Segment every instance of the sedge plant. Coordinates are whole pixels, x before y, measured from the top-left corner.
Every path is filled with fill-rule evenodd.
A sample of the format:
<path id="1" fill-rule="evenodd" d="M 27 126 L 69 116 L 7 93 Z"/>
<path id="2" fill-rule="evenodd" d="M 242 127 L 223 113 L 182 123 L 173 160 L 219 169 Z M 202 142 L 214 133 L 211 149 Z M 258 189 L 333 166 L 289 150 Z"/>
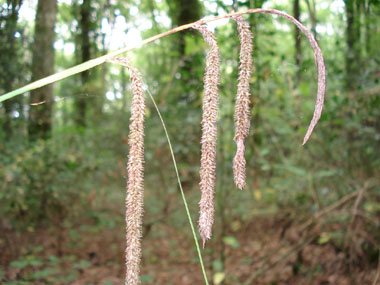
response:
<path id="1" fill-rule="evenodd" d="M 249 108 L 250 94 L 250 81 L 252 70 L 252 34 L 249 26 L 240 15 L 251 13 L 262 13 L 278 15 L 294 23 L 307 37 L 313 49 L 318 73 L 318 88 L 314 114 L 302 144 L 306 143 L 310 137 L 321 115 L 324 102 L 326 72 L 322 53 L 311 32 L 293 17 L 281 11 L 270 9 L 251 9 L 243 12 L 236 12 L 225 15 L 202 19 L 196 22 L 187 24 L 149 38 L 133 45 L 91 60 L 31 83 L 23 87 L 0 96 L 0 102 L 7 100 L 16 96 L 58 81 L 89 69 L 106 62 L 112 62 L 121 64 L 129 70 L 132 94 L 132 104 L 129 131 L 129 151 L 127 169 L 128 174 L 126 200 L 126 273 L 125 284 L 133 285 L 140 283 L 142 220 L 143 216 L 144 176 L 144 120 L 145 104 L 144 91 L 147 90 L 159 115 L 169 146 L 180 190 L 196 246 L 205 284 L 209 284 L 204 266 L 201 251 L 183 190 L 170 139 L 161 115 L 153 97 L 137 69 L 131 66 L 126 57 L 116 57 L 119 55 L 137 48 L 161 38 L 188 29 L 194 29 L 199 31 L 210 48 L 207 54 L 204 81 L 201 151 L 200 184 L 201 193 L 200 212 L 198 227 L 204 246 L 207 239 L 211 239 L 212 227 L 214 220 L 214 197 L 216 174 L 216 155 L 218 100 L 218 88 L 220 77 L 219 65 L 220 61 L 219 50 L 214 33 L 207 29 L 206 23 L 225 18 L 232 18 L 237 24 L 240 43 L 240 57 L 239 74 L 235 110 L 235 140 L 237 149 L 233 164 L 234 182 L 238 188 L 243 189 L 246 184 L 246 162 L 244 157 L 245 141 L 249 133 L 250 123 L 250 112 Z"/>

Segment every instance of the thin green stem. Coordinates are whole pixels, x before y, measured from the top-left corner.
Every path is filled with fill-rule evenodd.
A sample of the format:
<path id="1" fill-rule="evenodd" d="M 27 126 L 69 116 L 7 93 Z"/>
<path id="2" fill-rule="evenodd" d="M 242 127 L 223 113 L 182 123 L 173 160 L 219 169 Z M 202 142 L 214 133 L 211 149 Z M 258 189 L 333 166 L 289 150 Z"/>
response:
<path id="1" fill-rule="evenodd" d="M 209 284 L 203 261 L 201 252 L 197 237 L 195 230 L 190 213 L 185 195 L 182 187 L 179 173 L 177 165 L 172 146 L 170 138 L 165 124 L 162 116 L 152 94 L 151 93 L 147 87 L 147 91 L 152 101 L 160 119 L 167 139 L 170 151 L 176 174 L 178 183 L 183 201 L 185 206 L 186 212 L 191 228 L 193 236 L 197 250 L 200 263 L 205 283 L 207 285 Z"/>

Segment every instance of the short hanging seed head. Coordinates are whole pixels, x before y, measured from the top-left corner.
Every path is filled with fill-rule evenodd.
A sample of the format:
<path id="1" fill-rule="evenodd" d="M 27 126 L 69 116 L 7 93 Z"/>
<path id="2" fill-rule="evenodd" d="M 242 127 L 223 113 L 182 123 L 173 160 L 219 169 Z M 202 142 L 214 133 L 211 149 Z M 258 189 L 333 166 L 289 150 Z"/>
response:
<path id="1" fill-rule="evenodd" d="M 252 71 L 252 49 L 253 51 L 252 40 L 253 36 L 250 30 L 249 25 L 241 16 L 234 16 L 231 18 L 236 21 L 238 28 L 240 43 L 240 60 L 238 84 L 235 107 L 235 113 L 234 117 L 235 123 L 235 134 L 234 139 L 237 145 L 237 151 L 233 161 L 234 181 L 238 188 L 243 189 L 246 184 L 246 161 L 244 155 L 245 149 L 244 140 L 249 135 L 250 123 L 250 111 L 249 107 L 250 99 L 250 82 Z"/>
<path id="2" fill-rule="evenodd" d="M 214 196 L 216 169 L 216 153 L 217 131 L 218 99 L 218 88 L 220 77 L 220 62 L 219 49 L 214 34 L 203 25 L 195 24 L 193 27 L 199 31 L 210 47 L 206 57 L 206 65 L 204 79 L 204 90 L 202 123 L 201 154 L 200 183 L 201 195 L 200 206 L 199 229 L 203 242 L 203 248 L 206 240 L 211 238 L 212 231 L 212 227 L 214 220 Z"/>

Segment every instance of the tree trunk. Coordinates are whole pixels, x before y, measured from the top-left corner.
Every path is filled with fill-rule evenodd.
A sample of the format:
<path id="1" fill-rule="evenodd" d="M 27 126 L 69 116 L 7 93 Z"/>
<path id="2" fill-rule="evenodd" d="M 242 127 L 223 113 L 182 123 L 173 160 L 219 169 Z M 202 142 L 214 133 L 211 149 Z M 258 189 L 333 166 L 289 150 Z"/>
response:
<path id="1" fill-rule="evenodd" d="M 260 106 L 254 106 L 255 98 L 259 98 L 261 93 L 261 83 L 263 75 L 262 69 L 260 63 L 260 59 L 259 54 L 261 54 L 260 49 L 258 38 L 260 37 L 258 28 L 257 23 L 257 18 L 258 14 L 250 14 L 249 21 L 253 35 L 253 73 L 256 77 L 256 81 L 251 84 L 251 96 L 250 109 L 256 108 L 256 115 L 252 119 L 252 125 L 255 126 L 261 125 L 261 117 Z M 262 141 L 262 137 L 258 133 L 257 135 L 249 137 L 250 141 L 248 144 L 253 148 L 254 145 L 261 145 Z M 261 8 L 265 2 L 264 0 L 250 0 L 249 7 L 247 7 L 251 9 L 256 8 Z"/>
<path id="2" fill-rule="evenodd" d="M 306 2 L 308 8 L 310 20 L 312 25 L 311 30 L 313 34 L 315 39 L 317 40 L 316 23 L 317 23 L 316 14 L 315 3 L 313 0 L 312 5 L 309 0 L 304 1 Z"/>
<path id="3" fill-rule="evenodd" d="M 16 0 L 12 1 L 9 1 L 0 8 L 0 23 L 3 29 L 0 29 L 0 54 L 2 55 L 0 58 L 0 93 L 5 93 L 11 91 L 16 80 L 20 75 L 20 67 L 18 63 L 18 53 L 17 55 L 18 48 L 15 36 L 17 29 L 18 12 L 22 4 L 22 0 Z M 12 135 L 12 112 L 17 109 L 20 113 L 20 98 L 14 98 L 3 102 L 5 116 L 2 124 L 2 128 L 5 134 L 5 136 L 8 140 Z"/>
<path id="4" fill-rule="evenodd" d="M 201 18 L 201 9 L 198 0 L 177 0 L 175 15 L 173 19 L 174 24 L 179 26 L 190 23 L 196 21 Z M 179 33 L 179 40 L 178 45 L 180 56 L 185 56 L 185 49 L 186 45 L 185 40 L 186 32 L 184 33 Z"/>
<path id="5" fill-rule="evenodd" d="M 35 29 L 33 49 L 32 70 L 32 82 L 52 74 L 54 71 L 54 47 L 55 33 L 54 29 L 56 20 L 57 8 L 57 4 L 56 0 L 39 0 L 38 3 L 35 25 Z M 30 140 L 42 139 L 46 139 L 51 135 L 52 123 L 53 89 L 53 85 L 51 84 L 44 87 L 31 91 L 28 133 Z"/>
<path id="6" fill-rule="evenodd" d="M 91 0 L 84 0 L 80 8 L 80 21 L 79 25 L 81 30 L 79 43 L 80 43 L 81 58 L 80 59 L 81 63 L 88 61 L 91 57 L 91 51 L 90 38 L 89 34 L 91 21 L 90 22 L 91 4 Z M 83 96 L 78 96 L 75 102 L 75 119 L 77 126 L 85 127 L 86 123 L 87 107 L 87 98 Z M 89 71 L 87 70 L 81 73 L 81 83 L 84 88 L 83 88 L 81 92 L 87 93 L 87 89 L 89 78 Z"/>
<path id="7" fill-rule="evenodd" d="M 200 33 L 190 30 L 184 32 L 178 33 L 177 38 L 174 49 L 178 51 L 178 60 L 182 61 L 179 72 L 181 75 L 182 88 L 183 88 L 182 96 L 178 99 L 185 101 L 189 104 L 189 95 L 198 83 L 194 78 L 194 66 L 197 66 L 201 62 L 196 62 L 197 58 L 196 56 L 186 56 L 186 37 L 191 33 L 198 35 Z M 202 12 L 201 5 L 198 0 L 177 0 L 175 1 L 167 1 L 169 8 L 169 15 L 172 20 L 173 26 L 178 26 L 190 23 L 199 20 L 202 16 Z M 196 101 L 196 98 L 192 99 Z"/>
<path id="8" fill-rule="evenodd" d="M 295 62 L 297 70 L 296 72 L 297 76 L 296 77 L 298 82 L 301 78 L 301 69 L 302 55 L 301 40 L 301 36 L 300 31 L 295 25 L 294 27 L 295 31 L 294 35 L 295 39 Z M 294 11 L 294 18 L 299 21 L 300 19 L 300 9 L 299 0 L 294 0 L 293 13 Z"/>
<path id="9" fill-rule="evenodd" d="M 363 7 L 365 18 L 365 45 L 367 57 L 371 55 L 371 23 L 370 19 L 371 15 L 370 14 L 371 10 L 370 5 L 370 0 L 365 0 L 363 4 L 364 7 Z"/>
<path id="10" fill-rule="evenodd" d="M 346 34 L 347 47 L 346 58 L 346 89 L 349 90 L 357 89 L 359 85 L 360 63 L 360 1 L 354 0 L 345 0 L 346 8 L 346 15 L 347 19 Z"/>
<path id="11" fill-rule="evenodd" d="M 367 58 L 375 59 L 379 58 L 378 45 L 380 41 L 380 2 L 375 0 L 365 0 L 362 7 L 364 15 L 365 35 L 365 47 Z"/>

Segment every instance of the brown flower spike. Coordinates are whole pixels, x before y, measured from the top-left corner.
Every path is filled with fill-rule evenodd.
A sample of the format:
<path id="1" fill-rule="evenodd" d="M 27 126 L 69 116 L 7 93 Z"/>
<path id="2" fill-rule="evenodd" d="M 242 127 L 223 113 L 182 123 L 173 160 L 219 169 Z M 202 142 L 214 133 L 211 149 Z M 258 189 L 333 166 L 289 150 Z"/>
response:
<path id="1" fill-rule="evenodd" d="M 131 69 L 129 69 L 130 73 L 130 78 L 132 85 L 132 103 L 131 112 L 129 141 L 128 174 L 126 206 L 126 228 L 127 232 L 126 239 L 126 284 L 137 284 L 140 282 L 139 275 L 140 270 L 141 250 L 142 226 L 144 185 L 143 184 L 144 178 L 144 126 L 145 104 L 143 86 L 140 75 Z"/>
<path id="2" fill-rule="evenodd" d="M 201 155 L 200 181 L 201 197 L 199 204 L 200 208 L 199 227 L 200 234 L 202 238 L 204 247 L 206 240 L 211 238 L 212 231 L 212 227 L 214 220 L 214 196 L 216 169 L 216 152 L 217 132 L 218 98 L 218 88 L 220 77 L 220 62 L 219 49 L 214 34 L 203 25 L 195 24 L 193 27 L 199 31 L 210 48 L 206 58 L 206 65 L 204 79 L 204 87 L 203 110 L 202 122 Z"/>
<path id="3" fill-rule="evenodd" d="M 139 272 L 140 274 L 141 249 L 142 227 L 143 207 L 144 185 L 144 126 L 145 106 L 144 89 L 140 73 L 129 65 L 128 60 L 125 58 L 113 58 L 109 60 L 127 67 L 130 73 L 131 86 L 132 92 L 132 100 L 130 124 L 129 128 L 130 132 L 128 137 L 129 149 L 127 172 L 128 176 L 127 185 L 126 210 L 126 274 L 125 285 L 134 285 L 140 283 Z"/>
<path id="4" fill-rule="evenodd" d="M 236 22 L 238 27 L 240 43 L 240 58 L 239 75 L 234 118 L 235 120 L 235 135 L 234 139 L 237 145 L 237 151 L 233 161 L 234 182 L 240 190 L 246 186 L 246 161 L 244 155 L 245 149 L 244 140 L 249 135 L 250 123 L 250 111 L 249 107 L 250 99 L 250 82 L 252 71 L 252 49 L 253 51 L 252 40 L 253 36 L 250 30 L 249 25 L 241 16 L 236 16 L 232 17 Z"/>

